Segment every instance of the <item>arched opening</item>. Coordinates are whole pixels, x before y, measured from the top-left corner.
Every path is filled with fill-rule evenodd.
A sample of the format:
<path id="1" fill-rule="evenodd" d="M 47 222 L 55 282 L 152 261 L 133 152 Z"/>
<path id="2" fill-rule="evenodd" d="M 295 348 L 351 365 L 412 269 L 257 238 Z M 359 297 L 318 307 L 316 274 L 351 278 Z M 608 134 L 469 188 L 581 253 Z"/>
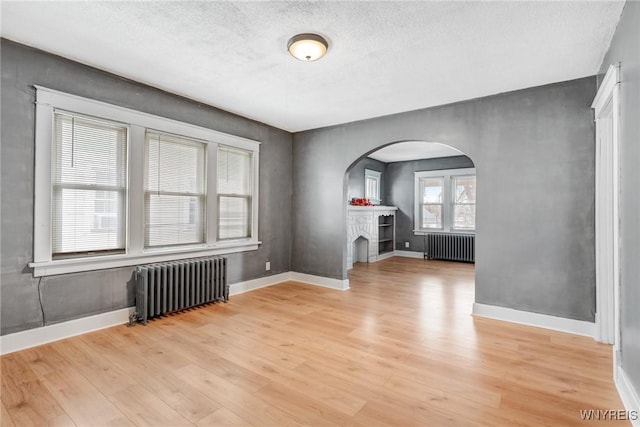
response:
<path id="1" fill-rule="evenodd" d="M 368 253 L 369 255 L 369 244 L 370 240 L 362 235 L 354 240 L 353 245 L 352 251 L 353 255 L 353 263 L 362 262 L 369 262 Z"/>
<path id="2" fill-rule="evenodd" d="M 356 254 L 356 242 L 363 238 L 368 240 L 367 262 L 374 262 L 393 256 L 468 262 L 475 263 L 476 205 L 476 179 L 475 164 L 469 156 L 454 147 L 436 142 L 416 141 L 400 141 L 390 143 L 364 154 L 347 168 L 344 179 L 344 199 L 347 206 L 345 246 L 346 269 L 352 269 L 354 262 L 363 262 L 361 254 Z"/>

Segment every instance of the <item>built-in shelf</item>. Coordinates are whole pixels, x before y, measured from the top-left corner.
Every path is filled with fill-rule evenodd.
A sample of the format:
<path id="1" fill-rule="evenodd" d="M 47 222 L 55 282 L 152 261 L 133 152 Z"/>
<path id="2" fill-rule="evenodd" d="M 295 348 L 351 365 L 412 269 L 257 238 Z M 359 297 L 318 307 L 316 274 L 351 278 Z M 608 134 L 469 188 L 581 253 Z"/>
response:
<path id="1" fill-rule="evenodd" d="M 395 212 L 391 211 L 378 216 L 378 256 L 393 252 L 395 248 Z"/>

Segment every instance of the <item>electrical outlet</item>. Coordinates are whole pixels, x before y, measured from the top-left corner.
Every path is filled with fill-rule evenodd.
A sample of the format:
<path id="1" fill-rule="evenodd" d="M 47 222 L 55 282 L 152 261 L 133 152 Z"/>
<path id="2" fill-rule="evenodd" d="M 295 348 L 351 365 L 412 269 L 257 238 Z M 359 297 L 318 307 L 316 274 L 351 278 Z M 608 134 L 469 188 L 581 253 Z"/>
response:
<path id="1" fill-rule="evenodd" d="M 270 261 L 266 261 L 265 265 L 265 269 L 266 271 L 270 271 L 271 267 L 271 265 Z"/>
<path id="2" fill-rule="evenodd" d="M 410 242 L 406 241 L 405 244 L 405 248 L 409 248 L 410 246 Z"/>

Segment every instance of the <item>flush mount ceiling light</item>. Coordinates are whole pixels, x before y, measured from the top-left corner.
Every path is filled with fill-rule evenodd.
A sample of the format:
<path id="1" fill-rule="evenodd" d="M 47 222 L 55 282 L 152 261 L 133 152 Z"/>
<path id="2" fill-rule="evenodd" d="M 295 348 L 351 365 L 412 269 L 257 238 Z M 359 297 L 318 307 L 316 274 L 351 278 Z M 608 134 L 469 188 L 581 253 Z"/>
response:
<path id="1" fill-rule="evenodd" d="M 297 59 L 309 62 L 317 60 L 324 56 L 328 48 L 328 43 L 322 36 L 315 34 L 298 34 L 290 39 L 288 43 L 288 50 L 291 55 Z"/>

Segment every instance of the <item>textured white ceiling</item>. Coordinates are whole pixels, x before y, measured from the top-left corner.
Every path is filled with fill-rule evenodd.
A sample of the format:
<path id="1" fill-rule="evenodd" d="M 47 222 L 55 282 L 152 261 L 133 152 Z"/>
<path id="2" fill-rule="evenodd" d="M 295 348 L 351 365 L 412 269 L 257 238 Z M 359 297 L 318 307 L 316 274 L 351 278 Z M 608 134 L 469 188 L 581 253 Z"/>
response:
<path id="1" fill-rule="evenodd" d="M 368 155 L 368 157 L 387 163 L 396 162 L 419 159 L 424 159 L 446 157 L 464 155 L 462 152 L 445 144 L 419 141 L 406 141 L 387 146 Z"/>
<path id="2" fill-rule="evenodd" d="M 2 1 L 1 36 L 32 46 L 291 131 L 299 131 L 432 106 L 596 74 L 612 36 L 624 3 L 620 1 L 566 2 L 360 2 L 306 1 L 270 2 L 96 2 L 20 2 Z M 329 53 L 319 62 L 305 63 L 291 58 L 285 49 L 289 37 L 302 32 L 318 32 L 330 41 Z"/>

